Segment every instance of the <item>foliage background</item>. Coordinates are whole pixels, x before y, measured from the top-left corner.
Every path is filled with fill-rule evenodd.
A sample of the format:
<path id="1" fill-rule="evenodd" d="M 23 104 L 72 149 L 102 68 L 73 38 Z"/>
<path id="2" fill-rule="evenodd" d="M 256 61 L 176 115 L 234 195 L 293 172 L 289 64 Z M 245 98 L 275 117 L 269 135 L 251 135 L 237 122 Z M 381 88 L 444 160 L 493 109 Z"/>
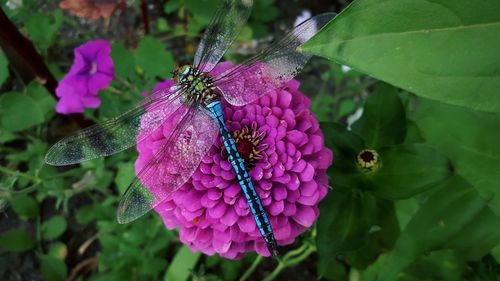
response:
<path id="1" fill-rule="evenodd" d="M 345 280 L 500 280 L 500 206 L 499 202 L 500 132 L 499 102 L 500 46 L 500 3 L 495 0 L 467 1 L 379 0 L 357 0 L 345 10 L 350 1 L 288 1 L 256 0 L 250 21 L 225 59 L 237 61 L 263 48 L 274 38 L 293 25 L 295 19 L 305 8 L 315 14 L 328 11 L 344 12 L 303 48 L 329 59 L 314 58 L 299 77 L 302 90 L 312 98 L 312 110 L 321 122 L 328 146 L 334 150 L 334 164 L 329 173 L 332 190 L 321 205 L 321 215 L 315 227 L 306 233 L 293 245 L 285 248 L 281 259 L 264 259 L 250 253 L 237 262 L 193 253 L 178 242 L 176 233 L 167 231 L 157 216 L 152 213 L 132 224 L 119 226 L 114 218 L 118 199 L 133 177 L 134 150 L 67 168 L 55 168 L 43 164 L 43 157 L 50 144 L 78 128 L 79 119 L 98 122 L 123 112 L 142 98 L 141 93 L 152 88 L 157 81 L 168 78 L 174 65 L 189 63 L 192 59 L 200 34 L 210 19 L 218 0 L 148 1 L 149 35 L 145 33 L 140 1 L 129 1 L 125 10 L 114 14 L 108 22 L 83 20 L 60 10 L 57 1 L 0 1 L 2 10 L 33 43 L 56 78 L 60 80 L 71 64 L 73 48 L 89 40 L 103 37 L 111 42 L 117 76 L 110 88 L 100 93 L 102 104 L 98 110 L 88 110 L 82 116 L 64 117 L 54 112 L 55 99 L 36 81 L 27 81 L 16 61 L 8 61 L 5 53 L 0 52 L 0 280 Z M 356 166 L 356 156 L 363 149 L 377 150 L 382 162 L 376 172 L 366 173 Z"/>

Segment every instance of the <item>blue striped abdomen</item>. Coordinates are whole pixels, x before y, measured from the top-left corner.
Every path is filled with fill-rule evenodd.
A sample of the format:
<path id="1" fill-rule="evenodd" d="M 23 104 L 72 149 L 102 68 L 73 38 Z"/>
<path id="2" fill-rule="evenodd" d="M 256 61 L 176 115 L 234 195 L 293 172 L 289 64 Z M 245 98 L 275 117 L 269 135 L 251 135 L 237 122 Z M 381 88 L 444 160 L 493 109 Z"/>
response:
<path id="1" fill-rule="evenodd" d="M 235 171 L 237 178 L 247 200 L 250 210 L 253 215 L 258 228 L 269 250 L 272 255 L 278 255 L 278 249 L 271 225 L 262 205 L 261 201 L 245 168 L 245 164 L 236 147 L 235 142 L 231 135 L 228 131 L 222 115 L 222 109 L 220 101 L 216 101 L 211 103 L 207 106 L 219 128 L 224 145 L 229 155 L 229 159 Z"/>

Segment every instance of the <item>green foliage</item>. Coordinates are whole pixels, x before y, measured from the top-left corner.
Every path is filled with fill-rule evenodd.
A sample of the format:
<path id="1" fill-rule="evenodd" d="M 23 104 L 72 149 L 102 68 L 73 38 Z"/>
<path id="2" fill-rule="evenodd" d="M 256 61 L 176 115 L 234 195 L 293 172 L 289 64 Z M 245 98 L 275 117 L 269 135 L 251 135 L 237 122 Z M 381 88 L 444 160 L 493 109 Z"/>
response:
<path id="1" fill-rule="evenodd" d="M 453 161 L 456 172 L 469 181 L 478 191 L 480 195 L 495 213 L 500 217 L 500 191 L 497 186 L 500 181 L 500 174 L 497 170 L 500 166 L 500 148 L 498 140 L 500 139 L 500 117 L 496 114 L 484 113 L 475 111 L 471 111 L 461 107 L 447 105 L 420 98 L 411 114 L 423 136 L 426 140 L 448 156 Z"/>
<path id="2" fill-rule="evenodd" d="M 56 10 L 55 12 L 50 14 L 42 13 L 35 13 L 27 19 L 25 27 L 27 31 L 29 38 L 35 43 L 37 47 L 44 51 L 54 43 L 55 37 L 61 26 L 63 19 L 63 14 L 61 10 Z"/>
<path id="3" fill-rule="evenodd" d="M 0 95 L 0 127 L 8 131 L 15 132 L 21 131 L 42 123 L 44 119 L 43 111 L 39 107 L 37 103 L 29 96 L 25 94 L 16 92 L 11 92 Z M 30 110 L 30 114 L 25 114 L 28 107 Z"/>
<path id="4" fill-rule="evenodd" d="M 448 103 L 491 112 L 500 112 L 500 96 L 497 91 L 500 87 L 498 50 L 500 46 L 500 37 L 496 36 L 500 31 L 500 3 L 496 0 L 473 1 L 465 0 L 450 1 L 446 0 L 429 1 L 413 0 L 393 0 L 381 2 L 377 0 L 359 0 L 354 2 L 347 8 L 319 34 L 304 45 L 305 50 L 350 66 L 369 75 L 412 92 L 418 95 Z"/>
<path id="5" fill-rule="evenodd" d="M 64 261 L 48 255 L 39 255 L 40 264 L 42 276 L 47 280 L 61 281 L 66 280 L 67 276 L 67 269 Z"/>
<path id="6" fill-rule="evenodd" d="M 365 139 L 365 144 L 366 148 L 376 148 L 384 146 L 402 143 L 406 134 L 406 119 L 405 110 L 401 101 L 397 94 L 397 89 L 389 85 L 381 84 L 366 101 L 363 114 L 359 121 L 354 124 L 352 129 Z"/>
<path id="7" fill-rule="evenodd" d="M 0 234 L 0 247 L 1 249 L 13 252 L 25 252 L 31 250 L 35 245 L 35 241 L 29 233 L 24 230 L 18 229 L 12 229 L 7 231 Z"/>
<path id="8" fill-rule="evenodd" d="M 41 225 L 42 235 L 43 238 L 47 240 L 53 240 L 57 238 L 64 233 L 67 227 L 67 223 L 65 218 L 63 216 L 57 215 L 52 217 L 46 221 Z"/>
<path id="9" fill-rule="evenodd" d="M 176 254 L 170 266 L 169 266 L 164 279 L 165 280 L 186 281 L 189 277 L 201 254 L 199 252 L 193 253 L 190 249 L 183 245 Z"/>
<path id="10" fill-rule="evenodd" d="M 19 196 L 17 196 L 11 199 L 11 206 L 16 213 L 20 218 L 25 219 L 35 218 L 38 214 L 39 213 L 38 206 L 37 202 L 31 197 L 23 195 Z"/>
<path id="11" fill-rule="evenodd" d="M 399 237 L 393 250 L 374 264 L 370 270 L 377 272 L 371 280 L 397 280 L 399 272 L 416 260 L 419 255 L 442 249 L 454 249 L 463 260 L 477 260 L 491 250 L 500 240 L 500 236 L 496 235 L 500 230 L 499 218 L 494 215 L 477 193 L 467 182 L 457 176 L 446 182 L 430 195 L 426 202 L 421 205 L 419 210 L 413 217 Z M 462 211 L 457 212 L 458 208 Z"/>
<path id="12" fill-rule="evenodd" d="M 9 73 L 8 67 L 8 63 L 7 59 L 4 54 L 2 50 L 0 50 L 0 88 L 7 78 Z"/>
<path id="13" fill-rule="evenodd" d="M 141 41 L 138 47 L 135 51 L 134 55 L 137 66 L 141 68 L 142 72 L 143 70 L 149 78 L 153 78 L 157 76 L 164 77 L 170 76 L 170 71 L 174 65 L 172 55 L 166 51 L 162 43 L 150 37 L 144 37 Z M 160 61 L 162 63 L 157 63 Z"/>

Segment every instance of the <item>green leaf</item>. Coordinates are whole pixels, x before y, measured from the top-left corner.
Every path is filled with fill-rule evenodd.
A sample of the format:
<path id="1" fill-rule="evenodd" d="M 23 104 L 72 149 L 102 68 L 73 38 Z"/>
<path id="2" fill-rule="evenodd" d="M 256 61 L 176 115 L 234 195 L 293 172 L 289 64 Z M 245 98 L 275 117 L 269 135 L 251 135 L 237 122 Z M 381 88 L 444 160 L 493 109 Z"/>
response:
<path id="1" fill-rule="evenodd" d="M 48 220 L 43 223 L 41 227 L 42 231 L 42 237 L 46 240 L 53 240 L 57 238 L 61 235 L 66 231 L 67 225 L 66 219 L 62 216 L 58 215 L 52 217 Z"/>
<path id="2" fill-rule="evenodd" d="M 184 3 L 184 0 L 169 0 L 171 1 L 167 1 L 164 6 L 164 12 L 167 14 L 169 14 L 181 8 Z"/>
<path id="3" fill-rule="evenodd" d="M 368 175 L 374 186 L 372 192 L 377 196 L 381 198 L 395 200 L 408 198 L 425 191 L 440 183 L 452 175 L 452 170 L 450 161 L 435 149 L 430 146 L 423 144 L 403 144 L 385 148 L 378 150 L 382 163 L 382 167 L 371 175 Z"/>
<path id="4" fill-rule="evenodd" d="M 466 265 L 456 252 L 449 250 L 443 250 L 439 251 L 435 251 L 427 255 L 421 256 L 401 273 L 400 276 L 399 281 L 410 281 L 433 280 L 461 281 L 460 280 Z"/>
<path id="5" fill-rule="evenodd" d="M 44 116 L 45 120 L 47 121 L 51 119 L 55 113 L 56 100 L 44 87 L 37 82 L 33 81 L 26 87 L 25 91 L 27 95 L 35 102 L 40 110 Z"/>
<path id="6" fill-rule="evenodd" d="M 35 245 L 35 240 L 30 234 L 23 230 L 17 229 L 13 229 L 7 231 L 0 234 L 0 247 L 1 249 L 13 252 L 25 252 L 31 250 Z"/>
<path id="7" fill-rule="evenodd" d="M 406 135 L 406 117 L 405 110 L 396 90 L 398 89 L 386 84 L 380 84 L 367 100 L 365 104 L 362 117 L 353 125 L 352 130 L 362 137 L 366 143 L 366 148 L 373 149 L 384 146 L 402 143 Z"/>
<path id="8" fill-rule="evenodd" d="M 67 268 L 65 262 L 57 258 L 47 255 L 39 255 L 40 264 L 42 276 L 43 276 L 45 280 L 58 281 L 62 281 L 66 280 L 67 274 Z"/>
<path id="9" fill-rule="evenodd" d="M 115 71 L 117 76 L 124 79 L 136 79 L 135 64 L 134 56 L 132 54 L 124 45 L 123 43 L 113 43 L 112 46 L 111 56 L 115 67 Z"/>
<path id="10" fill-rule="evenodd" d="M 18 216 L 24 219 L 35 218 L 38 214 L 38 205 L 36 201 L 32 197 L 23 195 L 21 196 L 17 196 L 13 197 L 10 203 L 15 212 L 19 215 Z"/>
<path id="11" fill-rule="evenodd" d="M 404 229 L 413 216 L 417 211 L 419 207 L 418 201 L 414 198 L 412 198 L 405 200 L 401 200 L 395 201 L 395 204 L 398 221 L 401 228 L 402 229 Z"/>
<path id="12" fill-rule="evenodd" d="M 368 193 L 353 191 L 347 193 L 337 192 L 334 190 L 329 193 L 320 206 L 320 211 L 321 215 L 318 220 L 318 227 L 317 245 L 319 256 L 319 271 L 322 275 L 328 271 L 328 267 L 335 261 L 337 255 L 341 252 L 355 250 L 361 247 L 364 240 L 367 236 L 370 229 L 374 223 L 376 212 L 376 207 L 375 198 Z"/>
<path id="13" fill-rule="evenodd" d="M 170 77 L 171 76 L 170 72 L 173 70 L 174 63 L 172 55 L 168 52 L 166 50 L 163 43 L 151 37 L 144 37 L 140 42 L 138 47 L 135 51 L 135 61 L 138 66 L 143 69 L 146 75 L 151 78 L 155 78 L 157 76 L 164 78 Z"/>
<path id="14" fill-rule="evenodd" d="M 231 281 L 232 280 L 237 280 L 241 273 L 240 272 L 242 268 L 243 265 L 241 261 L 227 260 L 226 259 L 222 261 L 221 267 L 223 274 L 223 280 Z"/>
<path id="15" fill-rule="evenodd" d="M 115 179 L 115 183 L 120 193 L 120 194 L 124 194 L 126 189 L 130 184 L 135 177 L 135 173 L 134 164 L 133 162 L 122 162 L 117 165 L 118 170 Z"/>
<path id="16" fill-rule="evenodd" d="M 462 176 L 478 190 L 480 195 L 488 204 L 493 211 L 500 217 L 500 190 L 498 186 L 500 179 L 500 174 L 498 170 L 500 166 L 500 115 L 470 111 L 461 107 L 447 105 L 425 99 L 418 99 L 412 116 L 419 127 L 422 135 L 428 142 L 444 153 L 452 160 L 456 173 Z"/>
<path id="17" fill-rule="evenodd" d="M 303 46 L 303 50 L 323 56 L 414 93 L 418 95 L 448 103 L 491 112 L 500 112 L 500 95 L 497 91 L 500 87 L 500 35 L 500 2 L 496 0 L 471 1 L 467 0 L 435 0 L 431 1 L 413 0 L 356 0 L 314 37 Z"/>
<path id="18" fill-rule="evenodd" d="M 47 49 L 52 43 L 55 38 L 56 33 L 58 32 L 60 27 L 62 23 L 62 10 L 56 10 L 51 14 L 49 15 L 41 13 L 34 13 L 28 18 L 25 26 L 28 32 L 29 37 L 35 42 L 37 47 L 41 48 L 43 50 Z"/>
<path id="19" fill-rule="evenodd" d="M 51 244 L 49 249 L 49 253 L 48 254 L 52 257 L 62 260 L 64 260 L 66 257 L 68 253 L 68 249 L 66 245 L 64 243 L 60 242 L 56 242 L 52 244 Z"/>
<path id="20" fill-rule="evenodd" d="M 363 246 L 355 251 L 346 252 L 344 256 L 346 262 L 352 267 L 359 269 L 364 269 L 375 261 L 379 255 L 385 252 L 393 247 L 400 233 L 400 229 L 396 215 L 394 205 L 391 201 L 381 200 L 377 200 L 376 213 L 376 217 L 368 233 L 368 236 L 359 243 Z"/>
<path id="21" fill-rule="evenodd" d="M 164 280 L 167 281 L 186 281 L 191 275 L 193 269 L 197 263 L 202 253 L 198 252 L 193 253 L 189 248 L 183 245 L 176 254 L 172 262 L 168 268 L 165 275 Z"/>
<path id="22" fill-rule="evenodd" d="M 8 61 L 4 54 L 2 50 L 0 50 L 0 88 L 4 82 L 5 82 L 9 75 L 8 65 Z"/>
<path id="23" fill-rule="evenodd" d="M 36 125 L 43 123 L 44 119 L 43 113 L 34 100 L 27 95 L 15 92 L 0 95 L 0 126 L 8 131 L 15 132 L 24 130 Z"/>
<path id="24" fill-rule="evenodd" d="M 492 255 L 496 260 L 499 264 L 500 262 L 500 244 L 498 244 L 493 248 L 492 253 Z"/>
<path id="25" fill-rule="evenodd" d="M 419 255 L 441 249 L 454 249 L 462 257 L 468 260 L 478 260 L 500 242 L 500 219 L 495 216 L 476 192 L 465 180 L 457 176 L 446 182 L 425 201 L 401 234 L 392 251 L 373 265 L 381 269 L 376 280 L 382 281 L 389 281 L 396 280 L 399 273 L 414 261 Z"/>
<path id="26" fill-rule="evenodd" d="M 220 1 L 216 0 L 185 0 L 185 4 L 187 9 L 191 12 L 196 20 L 204 25 L 208 25 L 214 14 L 218 6 Z"/>

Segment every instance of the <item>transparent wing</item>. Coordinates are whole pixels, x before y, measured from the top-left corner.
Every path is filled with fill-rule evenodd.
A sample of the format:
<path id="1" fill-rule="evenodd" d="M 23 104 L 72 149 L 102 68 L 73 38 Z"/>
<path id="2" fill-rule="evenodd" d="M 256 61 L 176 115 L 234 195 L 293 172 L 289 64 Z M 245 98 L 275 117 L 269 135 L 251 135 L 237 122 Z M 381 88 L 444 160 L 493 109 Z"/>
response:
<path id="1" fill-rule="evenodd" d="M 205 32 L 199 45 L 196 53 L 193 65 L 203 72 L 210 72 L 220 60 L 226 51 L 230 46 L 250 16 L 253 0 L 222 0 L 219 5 L 214 16 Z"/>
<path id="2" fill-rule="evenodd" d="M 274 43 L 267 49 L 261 53 L 230 69 L 215 78 L 214 83 L 222 92 L 226 100 L 233 105 L 240 106 L 250 103 L 272 91 L 281 87 L 300 72 L 311 56 L 310 54 L 300 52 L 296 49 L 313 36 L 327 23 L 334 18 L 335 13 L 326 13 L 310 18 L 297 26 L 280 40 Z"/>
<path id="3" fill-rule="evenodd" d="M 117 213 L 117 219 L 119 223 L 128 223 L 140 217 L 166 199 L 171 193 L 179 188 L 188 180 L 199 165 L 202 158 L 214 143 L 218 130 L 217 126 L 208 114 L 190 106 L 182 115 L 180 120 L 168 138 L 163 142 L 161 147 L 152 159 L 144 166 L 135 179 L 130 185 L 121 199 Z"/>
<path id="4" fill-rule="evenodd" d="M 51 165 L 60 166 L 74 164 L 93 159 L 114 154 L 133 146 L 138 142 L 142 141 L 146 136 L 157 128 L 175 111 L 183 104 L 179 98 L 183 90 L 172 87 L 168 89 L 165 88 L 158 91 L 149 97 L 144 99 L 138 106 L 114 118 L 109 119 L 100 124 L 94 125 L 79 131 L 74 134 L 59 141 L 50 148 L 45 157 L 45 162 Z M 138 135 L 139 131 L 141 132 L 140 138 Z"/>

